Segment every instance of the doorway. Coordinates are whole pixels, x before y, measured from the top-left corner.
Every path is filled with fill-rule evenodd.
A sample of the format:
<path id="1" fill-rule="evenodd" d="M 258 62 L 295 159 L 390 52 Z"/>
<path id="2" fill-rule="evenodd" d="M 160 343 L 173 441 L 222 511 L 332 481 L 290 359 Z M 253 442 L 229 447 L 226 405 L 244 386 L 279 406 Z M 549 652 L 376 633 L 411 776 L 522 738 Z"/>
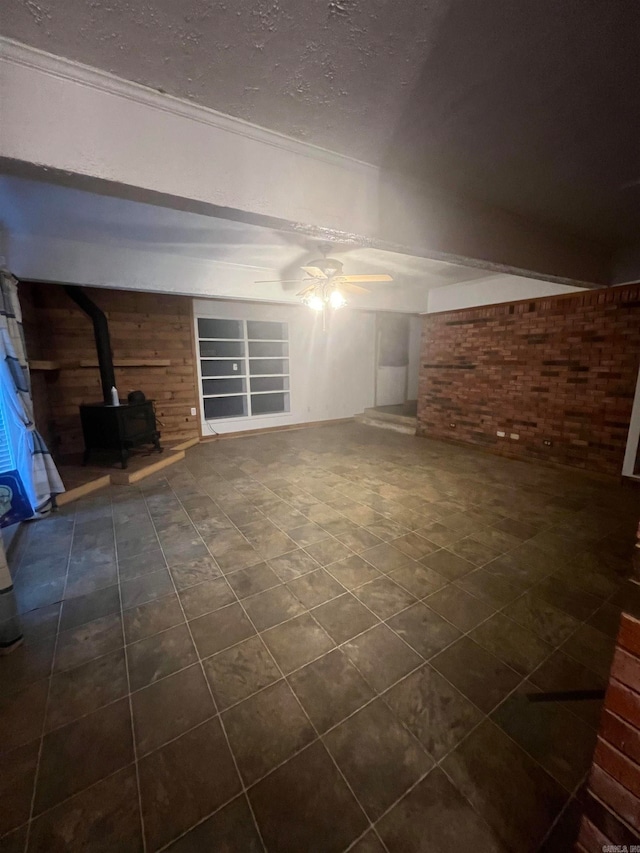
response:
<path id="1" fill-rule="evenodd" d="M 622 472 L 623 476 L 633 477 L 635 479 L 640 479 L 640 369 L 639 369 L 634 400 L 628 433 L 626 449 Z"/>
<path id="2" fill-rule="evenodd" d="M 392 313 L 377 313 L 376 377 L 375 386 L 375 408 L 397 414 L 415 416 L 417 408 L 421 323 L 419 315 Z"/>

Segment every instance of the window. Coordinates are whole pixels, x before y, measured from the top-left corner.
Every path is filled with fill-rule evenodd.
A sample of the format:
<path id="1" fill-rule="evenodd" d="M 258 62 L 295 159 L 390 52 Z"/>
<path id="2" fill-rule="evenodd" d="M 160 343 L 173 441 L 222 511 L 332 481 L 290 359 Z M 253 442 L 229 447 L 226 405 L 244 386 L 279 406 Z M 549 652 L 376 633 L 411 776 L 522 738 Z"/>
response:
<path id="1" fill-rule="evenodd" d="M 290 411 L 288 324 L 283 322 L 197 318 L 202 395 L 205 420 L 252 417 L 261 415 L 280 414 Z"/>

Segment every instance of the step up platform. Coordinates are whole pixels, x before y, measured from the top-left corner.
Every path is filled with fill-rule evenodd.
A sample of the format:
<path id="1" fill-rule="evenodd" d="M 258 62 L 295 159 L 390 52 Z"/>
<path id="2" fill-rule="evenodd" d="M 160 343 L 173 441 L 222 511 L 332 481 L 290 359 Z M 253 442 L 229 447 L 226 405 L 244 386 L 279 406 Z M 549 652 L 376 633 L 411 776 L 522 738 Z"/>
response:
<path id="1" fill-rule="evenodd" d="M 184 459 L 186 450 L 200 442 L 198 437 L 177 443 L 166 443 L 162 454 L 146 452 L 140 455 L 131 455 L 127 469 L 122 470 L 117 462 L 100 466 L 96 464 L 83 466 L 79 463 L 59 464 L 59 470 L 67 491 L 57 496 L 57 505 L 62 506 L 84 497 L 106 486 L 113 485 L 132 485 L 149 476 Z"/>
<path id="2" fill-rule="evenodd" d="M 404 414 L 402 410 L 407 411 L 405 406 L 400 405 L 398 406 L 389 406 L 364 409 L 364 412 L 356 415 L 355 420 L 360 423 L 410 435 L 415 435 L 417 426 L 417 419 L 415 415 Z"/>

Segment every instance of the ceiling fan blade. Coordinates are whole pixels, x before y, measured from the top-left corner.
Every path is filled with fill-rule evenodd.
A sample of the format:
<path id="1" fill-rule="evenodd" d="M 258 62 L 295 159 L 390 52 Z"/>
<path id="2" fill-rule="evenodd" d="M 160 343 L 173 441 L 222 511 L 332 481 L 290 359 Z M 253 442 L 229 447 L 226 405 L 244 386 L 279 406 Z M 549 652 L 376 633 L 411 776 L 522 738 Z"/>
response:
<path id="1" fill-rule="evenodd" d="M 339 289 L 344 291 L 348 293 L 359 294 L 364 294 L 372 292 L 366 288 L 347 282 L 341 282 L 339 285 Z"/>
<path id="2" fill-rule="evenodd" d="M 321 279 L 326 279 L 327 277 L 323 271 L 319 268 L 314 266 L 302 266 L 301 269 L 305 271 L 309 275 L 314 278 Z"/>
<path id="3" fill-rule="evenodd" d="M 317 283 L 312 283 L 314 284 L 309 285 L 301 290 L 295 295 L 297 296 L 303 296 L 312 291 L 317 287 Z"/>
<path id="4" fill-rule="evenodd" d="M 388 282 L 393 281 L 392 275 L 384 274 L 362 274 L 360 275 L 346 275 L 337 277 L 338 281 L 351 282 Z"/>

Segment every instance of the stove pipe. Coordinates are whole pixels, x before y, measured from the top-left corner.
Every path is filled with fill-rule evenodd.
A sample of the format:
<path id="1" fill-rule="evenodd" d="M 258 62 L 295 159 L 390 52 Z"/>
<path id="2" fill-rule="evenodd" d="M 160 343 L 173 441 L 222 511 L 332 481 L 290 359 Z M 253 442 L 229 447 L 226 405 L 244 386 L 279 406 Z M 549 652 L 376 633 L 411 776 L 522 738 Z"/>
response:
<path id="1" fill-rule="evenodd" d="M 65 285 L 64 288 L 68 296 L 77 304 L 79 308 L 91 318 L 93 325 L 104 404 L 111 405 L 111 389 L 115 384 L 115 377 L 109 331 L 107 318 L 103 312 L 90 298 L 81 287 L 73 285 Z"/>

